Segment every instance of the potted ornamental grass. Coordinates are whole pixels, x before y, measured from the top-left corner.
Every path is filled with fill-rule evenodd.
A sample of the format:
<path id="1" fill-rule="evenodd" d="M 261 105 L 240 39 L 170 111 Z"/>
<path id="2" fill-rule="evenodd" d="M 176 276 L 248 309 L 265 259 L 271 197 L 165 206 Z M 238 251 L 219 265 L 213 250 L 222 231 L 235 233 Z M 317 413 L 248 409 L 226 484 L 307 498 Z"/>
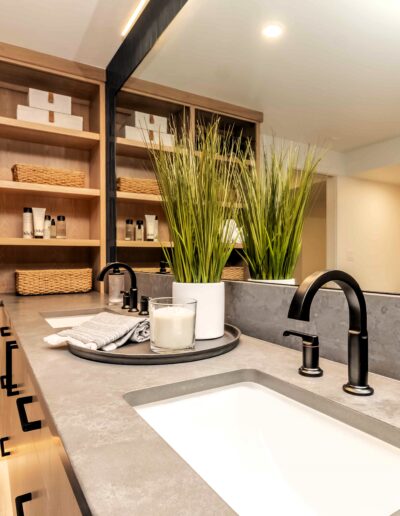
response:
<path id="1" fill-rule="evenodd" d="M 317 167 L 321 159 L 316 147 L 308 147 L 305 151 L 297 144 L 278 145 L 273 141 L 270 146 L 264 149 L 264 157 L 260 172 L 248 164 L 248 160 L 241 160 L 241 171 L 238 177 L 240 201 L 242 208 L 238 213 L 239 225 L 241 226 L 243 243 L 243 256 L 249 268 L 250 281 L 295 284 L 294 271 L 301 251 L 304 222 L 312 191 Z"/>
<path id="2" fill-rule="evenodd" d="M 236 156 L 240 148 L 240 141 L 219 134 L 218 120 L 206 127 L 197 126 L 195 139 L 186 131 L 174 131 L 176 144 L 173 152 L 162 147 L 150 150 L 170 233 L 172 248 L 164 248 L 165 255 L 174 275 L 173 290 L 173 297 L 197 299 L 196 332 L 196 339 L 211 339 L 221 337 L 224 333 L 225 289 L 221 278 L 224 267 L 234 247 L 234 243 L 226 232 L 226 220 L 236 219 L 237 203 L 233 202 L 234 186 L 240 165 Z"/>

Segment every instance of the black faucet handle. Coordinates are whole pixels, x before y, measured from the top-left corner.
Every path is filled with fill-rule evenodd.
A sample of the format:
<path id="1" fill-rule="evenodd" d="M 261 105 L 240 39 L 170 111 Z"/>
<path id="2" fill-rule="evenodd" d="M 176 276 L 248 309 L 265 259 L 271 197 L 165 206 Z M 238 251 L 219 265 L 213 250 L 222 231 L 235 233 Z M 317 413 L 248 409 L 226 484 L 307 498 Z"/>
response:
<path id="1" fill-rule="evenodd" d="M 120 293 L 123 294 L 123 298 L 122 307 L 120 308 L 125 309 L 131 308 L 130 307 L 130 297 L 129 292 L 122 290 L 121 289 Z"/>
<path id="2" fill-rule="evenodd" d="M 149 315 L 149 299 L 151 299 L 147 296 L 143 296 L 142 294 L 140 304 L 140 308 L 139 315 L 141 315 L 145 316 Z"/>
<path id="3" fill-rule="evenodd" d="M 319 377 L 323 375 L 323 370 L 319 366 L 319 339 L 317 335 L 310 334 L 291 330 L 287 330 L 283 332 L 283 336 L 294 336 L 302 338 L 303 365 L 299 369 L 299 374 L 303 376 L 312 377 Z"/>
<path id="4" fill-rule="evenodd" d="M 136 288 L 130 288 L 129 293 L 129 312 L 138 312 L 138 307 L 137 309 L 138 301 L 138 289 Z"/>
<path id="5" fill-rule="evenodd" d="M 314 345 L 319 345 L 319 339 L 317 335 L 305 333 L 306 332 L 301 332 L 289 330 L 285 330 L 283 333 L 283 336 L 296 336 L 302 338 L 303 341 Z"/>

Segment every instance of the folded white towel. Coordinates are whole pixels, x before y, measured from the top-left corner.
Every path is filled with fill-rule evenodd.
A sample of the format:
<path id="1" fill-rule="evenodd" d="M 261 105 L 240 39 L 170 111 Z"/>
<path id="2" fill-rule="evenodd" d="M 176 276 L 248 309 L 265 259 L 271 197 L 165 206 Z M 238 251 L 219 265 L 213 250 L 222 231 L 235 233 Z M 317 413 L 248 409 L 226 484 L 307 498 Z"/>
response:
<path id="1" fill-rule="evenodd" d="M 110 351 L 114 350 L 128 342 L 143 342 L 149 339 L 150 335 L 150 326 L 149 319 L 103 312 L 94 316 L 93 318 L 79 325 L 44 338 L 44 341 L 52 347 L 58 347 L 68 343 L 86 348 L 87 349 Z"/>

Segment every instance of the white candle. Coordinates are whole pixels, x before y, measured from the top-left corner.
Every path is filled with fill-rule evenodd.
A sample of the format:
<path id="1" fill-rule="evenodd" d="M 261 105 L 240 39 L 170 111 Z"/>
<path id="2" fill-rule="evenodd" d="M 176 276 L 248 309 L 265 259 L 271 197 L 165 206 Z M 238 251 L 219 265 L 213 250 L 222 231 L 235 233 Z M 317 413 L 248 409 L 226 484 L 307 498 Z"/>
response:
<path id="1" fill-rule="evenodd" d="M 179 306 L 168 306 L 151 310 L 150 317 L 151 343 L 158 348 L 174 350 L 180 350 L 193 347 L 194 338 L 195 314 L 193 310 Z"/>

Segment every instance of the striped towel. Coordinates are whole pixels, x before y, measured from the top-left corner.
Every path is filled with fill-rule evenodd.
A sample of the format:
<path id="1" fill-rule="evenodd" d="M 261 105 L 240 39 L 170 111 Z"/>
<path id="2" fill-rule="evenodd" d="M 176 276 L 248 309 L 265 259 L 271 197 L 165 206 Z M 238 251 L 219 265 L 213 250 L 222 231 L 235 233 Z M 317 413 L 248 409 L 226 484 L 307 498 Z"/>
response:
<path id="1" fill-rule="evenodd" d="M 68 344 L 76 345 L 88 349 L 95 350 L 112 351 L 129 342 L 143 342 L 149 340 L 150 334 L 150 326 L 149 319 L 145 318 L 115 314 L 107 312 L 102 312 L 85 322 L 72 328 L 60 331 L 59 333 L 50 335 L 43 340 L 52 347 L 57 347 Z"/>

